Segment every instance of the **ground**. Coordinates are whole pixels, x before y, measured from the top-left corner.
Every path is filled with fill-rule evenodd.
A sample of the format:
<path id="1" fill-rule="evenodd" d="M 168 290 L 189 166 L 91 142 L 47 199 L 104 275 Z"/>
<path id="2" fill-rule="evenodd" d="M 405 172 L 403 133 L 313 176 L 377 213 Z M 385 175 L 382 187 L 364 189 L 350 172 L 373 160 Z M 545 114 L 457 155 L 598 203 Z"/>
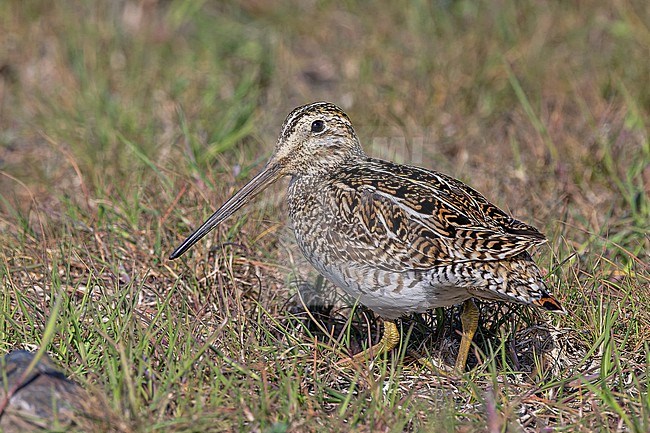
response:
<path id="1" fill-rule="evenodd" d="M 644 1 L 583 2 L 493 1 L 378 2 L 288 1 L 279 4 L 257 0 L 215 2 L 176 0 L 42 2 L 11 0 L 0 3 L 0 270 L 1 279 L 0 352 L 43 347 L 58 366 L 110 407 L 112 431 L 464 431 L 649 431 L 650 295 L 650 86 L 650 9 Z M 320 279 L 298 252 L 287 221 L 283 182 L 226 223 L 176 262 L 166 258 L 176 245 L 261 167 L 272 151 L 282 120 L 293 107 L 318 100 L 335 102 L 347 111 L 368 154 L 441 171 L 462 179 L 515 216 L 545 232 L 550 242 L 533 253 L 553 292 L 569 312 L 564 316 L 500 304 L 481 304 L 482 319 L 465 375 L 443 376 L 417 362 L 416 352 L 443 366 L 452 363 L 459 344 L 457 307 L 402 319 L 403 345 L 386 358 L 344 369 L 334 362 L 377 338 L 381 323 L 370 312 L 354 307 Z"/>

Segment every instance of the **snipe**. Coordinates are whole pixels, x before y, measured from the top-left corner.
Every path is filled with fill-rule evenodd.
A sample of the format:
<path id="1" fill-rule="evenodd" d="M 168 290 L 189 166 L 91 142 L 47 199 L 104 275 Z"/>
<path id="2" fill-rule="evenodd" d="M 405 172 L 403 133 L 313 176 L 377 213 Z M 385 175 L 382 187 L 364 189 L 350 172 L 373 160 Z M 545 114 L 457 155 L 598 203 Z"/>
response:
<path id="1" fill-rule="evenodd" d="M 298 244 L 307 260 L 324 276 L 384 319 L 384 334 L 380 343 L 368 350 L 375 354 L 393 349 L 400 339 L 393 320 L 406 314 L 464 302 L 462 317 L 463 332 L 460 349 L 455 366 L 458 371 L 464 369 L 473 336 L 478 324 L 478 310 L 472 301 L 473 297 L 536 305 L 549 310 L 564 311 L 558 301 L 549 294 L 538 269 L 526 250 L 547 240 L 537 229 L 513 218 L 489 202 L 478 192 L 458 180 L 437 172 L 371 158 L 364 153 L 348 116 L 337 106 L 324 102 L 317 102 L 294 109 L 285 120 L 273 154 L 263 170 L 235 194 L 171 254 L 170 259 L 176 258 L 280 177 L 290 176 L 288 195 L 289 214 Z"/>

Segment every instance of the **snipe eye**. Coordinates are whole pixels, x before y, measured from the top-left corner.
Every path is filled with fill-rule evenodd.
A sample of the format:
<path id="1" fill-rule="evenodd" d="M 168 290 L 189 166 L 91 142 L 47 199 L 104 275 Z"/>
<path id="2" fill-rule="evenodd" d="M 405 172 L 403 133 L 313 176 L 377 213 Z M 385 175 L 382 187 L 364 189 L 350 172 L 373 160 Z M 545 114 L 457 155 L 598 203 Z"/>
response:
<path id="1" fill-rule="evenodd" d="M 311 132 L 315 133 L 319 133 L 323 131 L 325 129 L 325 125 L 324 121 L 320 120 L 316 120 L 312 122 L 311 127 Z"/>

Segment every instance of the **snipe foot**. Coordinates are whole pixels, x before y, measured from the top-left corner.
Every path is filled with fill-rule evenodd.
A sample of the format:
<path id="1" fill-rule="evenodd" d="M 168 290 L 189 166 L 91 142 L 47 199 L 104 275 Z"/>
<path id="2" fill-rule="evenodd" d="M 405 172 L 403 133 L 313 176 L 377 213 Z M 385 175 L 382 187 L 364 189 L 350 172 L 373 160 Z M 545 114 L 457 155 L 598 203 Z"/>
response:
<path id="1" fill-rule="evenodd" d="M 388 352 L 398 345 L 400 338 L 399 331 L 394 321 L 385 320 L 383 324 L 384 328 L 383 334 L 380 342 L 361 352 L 356 354 L 350 358 L 341 359 L 336 364 L 343 367 L 348 367 L 359 361 L 370 359 Z"/>
<path id="2" fill-rule="evenodd" d="M 472 299 L 469 299 L 463 303 L 463 310 L 461 314 L 462 334 L 461 342 L 455 365 L 455 371 L 458 373 L 462 373 L 465 369 L 468 356 L 472 341 L 478 326 L 479 311 Z"/>

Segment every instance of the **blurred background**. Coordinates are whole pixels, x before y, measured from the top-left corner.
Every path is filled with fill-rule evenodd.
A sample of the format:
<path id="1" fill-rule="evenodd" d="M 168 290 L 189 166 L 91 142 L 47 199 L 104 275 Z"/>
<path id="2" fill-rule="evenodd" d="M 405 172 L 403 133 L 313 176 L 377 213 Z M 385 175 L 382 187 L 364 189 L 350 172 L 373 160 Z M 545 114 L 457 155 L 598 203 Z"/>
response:
<path id="1" fill-rule="evenodd" d="M 646 371 L 650 354 L 649 272 L 650 182 L 650 4 L 644 1 L 342 1 L 75 1 L 53 2 L 6 0 L 0 3 L 0 271 L 3 281 L 0 351 L 44 345 L 74 379 L 103 386 L 113 406 L 135 430 L 158 426 L 177 431 L 190 426 L 228 430 L 245 426 L 262 431 L 308 431 L 322 425 L 373 431 L 431 428 L 477 428 L 491 422 L 536 429 L 559 421 L 590 428 L 624 425 L 631 430 L 649 427 Z M 400 380 L 389 400 L 363 400 L 381 389 L 381 380 L 358 383 L 359 377 L 344 382 L 304 368 L 314 362 L 314 341 L 281 324 L 298 281 L 313 281 L 316 273 L 304 264 L 286 224 L 283 183 L 191 251 L 183 262 L 168 262 L 169 252 L 264 163 L 272 150 L 283 119 L 293 107 L 318 100 L 334 102 L 347 111 L 368 154 L 445 172 L 470 184 L 496 204 L 548 234 L 549 245 L 536 254 L 558 297 L 572 313 L 554 324 L 570 333 L 569 344 L 585 349 L 572 368 L 606 357 L 590 373 L 599 379 L 569 393 L 556 375 L 547 407 L 518 396 L 539 391 L 539 382 L 511 390 L 451 393 L 431 399 L 429 379 Z M 624 398 L 611 383 L 631 377 Z M 427 424 L 432 404 L 444 422 Z M 350 403 L 349 383 L 358 385 L 361 397 Z M 480 377 L 476 386 L 483 391 L 492 378 Z M 579 380 L 569 368 L 561 381 Z M 54 336 L 42 341 L 48 320 Z"/>

